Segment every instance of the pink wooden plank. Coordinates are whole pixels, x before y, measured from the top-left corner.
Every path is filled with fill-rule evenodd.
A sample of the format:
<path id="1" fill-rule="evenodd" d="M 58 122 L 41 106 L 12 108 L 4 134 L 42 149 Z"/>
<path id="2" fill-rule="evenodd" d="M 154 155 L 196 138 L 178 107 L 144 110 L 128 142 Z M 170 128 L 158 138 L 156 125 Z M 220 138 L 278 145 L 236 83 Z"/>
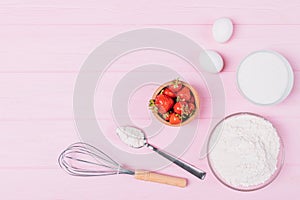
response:
<path id="1" fill-rule="evenodd" d="M 0 41 L 2 45 L 0 47 L 0 72 L 55 72 L 74 73 L 79 71 L 82 64 L 92 50 L 108 39 L 120 33 L 135 29 L 149 27 L 165 28 L 179 32 L 194 40 L 204 48 L 216 50 L 223 56 L 226 66 L 224 71 L 235 71 L 240 62 L 247 55 L 253 51 L 264 49 L 268 49 L 275 50 L 283 54 L 291 63 L 295 70 L 300 70 L 300 60 L 298 54 L 298 50 L 300 46 L 298 39 L 300 32 L 300 26 L 272 25 L 259 26 L 251 25 L 236 25 L 234 36 L 226 45 L 217 43 L 213 40 L 211 32 L 212 25 L 205 26 L 201 25 L 181 26 L 177 25 L 163 26 L 137 26 L 131 25 L 109 26 L 46 26 L 38 25 L 34 26 L 18 25 L 3 25 L 0 34 Z M 112 70 L 119 71 L 128 70 L 127 67 L 150 62 L 161 63 L 167 62 L 173 66 L 178 66 L 183 62 L 181 58 L 177 58 L 173 55 L 157 51 L 141 51 L 126 55 L 115 63 Z M 182 72 L 185 68 L 177 68 Z M 13 37 L 9 36 L 16 35 Z"/>
<path id="2" fill-rule="evenodd" d="M 5 182 L 0 182 L 2 190 L 1 194 L 9 199 L 19 199 L 19 196 L 26 200 L 35 199 L 43 199 L 47 200 L 58 199 L 80 199 L 84 197 L 86 199 L 102 199 L 106 198 L 117 199 L 129 198 L 138 199 L 152 199 L 158 195 L 162 196 L 161 191 L 163 191 L 163 196 L 174 199 L 196 199 L 205 196 L 212 198 L 219 198 L 222 193 L 222 198 L 231 199 L 237 198 L 251 200 L 268 198 L 278 200 L 285 198 L 293 198 L 299 194 L 299 171 L 297 166 L 287 166 L 280 175 L 277 180 L 267 187 L 259 191 L 248 193 L 240 193 L 227 188 L 220 183 L 211 175 L 207 176 L 206 181 L 199 181 L 177 168 L 168 168 L 161 172 L 190 178 L 188 187 L 183 189 L 159 184 L 143 182 L 136 180 L 132 177 L 124 175 L 104 177 L 92 178 L 71 177 L 65 174 L 59 169 L 53 170 L 0 170 L 1 176 Z M 276 190 L 276 195 L 273 194 Z"/>
<path id="3" fill-rule="evenodd" d="M 76 79 L 76 73 L 2 73 L 0 76 L 0 88 L 1 92 L 0 99 L 2 106 L 0 110 L 1 115 L 0 118 L 2 121 L 11 120 L 55 120 L 74 119 L 72 106 L 73 98 L 73 91 Z M 286 101 L 275 106 L 267 107 L 256 106 L 250 103 L 239 94 L 236 88 L 234 72 L 225 72 L 220 74 L 224 82 L 224 86 L 226 98 L 226 108 L 229 112 L 245 110 L 256 112 L 263 112 L 276 117 L 299 117 L 299 105 L 298 101 L 300 93 L 297 81 L 299 77 L 299 72 L 295 73 L 296 83 L 292 93 Z M 98 89 L 95 93 L 95 102 L 96 113 L 102 112 L 106 114 L 100 114 L 98 118 L 111 119 L 111 102 L 114 89 L 126 72 L 111 72 L 104 75 Z M 210 94 L 200 76 L 192 72 L 182 72 L 181 74 L 184 78 L 192 83 L 199 90 L 200 96 L 203 100 L 201 118 L 208 118 L 211 114 Z M 132 108 L 131 114 L 133 118 L 145 118 L 145 114 L 148 112 L 147 105 L 155 88 L 147 88 L 141 91 L 140 95 L 135 97 L 137 102 Z M 83 119 L 88 116 L 82 116 Z M 12 91 L 10 88 L 14 88 Z"/>
<path id="4" fill-rule="evenodd" d="M 15 169 L 23 170 L 32 169 L 40 170 L 49 169 L 55 169 L 57 166 L 57 159 L 62 150 L 72 143 L 80 140 L 73 120 L 55 121 L 46 121 L 29 120 L 25 121 L 18 121 L 2 122 L 0 125 L 0 132 L 4 134 L 0 142 L 0 153 L 1 157 L 0 164 L 0 171 L 4 170 Z M 296 131 L 299 123 L 299 118 L 287 117 L 278 118 L 265 113 L 257 112 L 270 120 L 278 130 L 283 140 L 285 147 L 285 165 L 300 165 L 300 159 L 298 155 L 298 132 Z M 188 147 L 182 158 L 198 165 L 203 165 L 207 162 L 203 160 L 198 161 L 204 142 L 209 135 L 210 119 L 200 119 L 198 122 L 197 134 Z M 100 119 L 99 122 L 101 130 L 110 143 L 124 151 L 134 154 L 149 153 L 148 148 L 140 151 L 132 150 L 128 147 L 122 144 L 115 133 L 116 124 L 111 120 Z M 157 135 L 151 137 L 149 141 L 159 147 L 164 148 L 171 143 L 178 133 L 178 129 L 173 129 L 167 128 Z M 150 120 L 142 120 L 134 119 L 133 122 L 138 126 L 142 128 L 148 124 Z M 123 164 L 131 165 L 135 163 L 125 163 L 124 159 L 117 157 Z M 151 135 L 153 133 L 147 133 Z"/>
<path id="5" fill-rule="evenodd" d="M 66 148 L 70 144 L 79 140 L 74 124 L 72 120 L 66 121 L 40 121 L 26 120 L 24 121 L 6 121 L 1 123 L 0 128 L 3 137 L 0 142 L 0 154 L 1 158 L 0 163 L 0 171 L 12 169 L 19 170 L 26 170 L 35 169 L 39 170 L 50 169 L 57 169 L 57 159 L 62 150 Z"/>
<path id="6" fill-rule="evenodd" d="M 234 0 L 224 1 L 220 0 L 208 1 L 202 1 L 200 4 L 198 0 L 178 1 L 172 1 L 172 3 L 157 0 L 149 2 L 145 0 L 141 1 L 132 0 L 128 1 L 120 1 L 116 0 L 110 1 L 53 1 L 49 2 L 33 1 L 28 0 L 26 1 L 7 1 L 1 2 L 0 19 L 0 24 L 93 24 L 114 24 L 118 25 L 123 24 L 181 24 L 185 25 L 192 24 L 212 24 L 213 20 L 221 16 L 227 16 L 233 18 L 237 24 L 299 24 L 299 2 L 294 0 L 285 1 L 283 6 L 281 1 L 264 0 L 257 2 L 243 2 Z"/>

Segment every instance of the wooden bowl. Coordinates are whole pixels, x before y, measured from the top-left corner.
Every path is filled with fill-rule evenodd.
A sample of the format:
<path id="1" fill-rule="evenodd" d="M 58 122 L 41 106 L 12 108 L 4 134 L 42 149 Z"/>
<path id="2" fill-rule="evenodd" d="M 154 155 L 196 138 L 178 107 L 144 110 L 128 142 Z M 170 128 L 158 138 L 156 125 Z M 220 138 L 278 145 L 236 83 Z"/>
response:
<path id="1" fill-rule="evenodd" d="M 152 112 L 157 119 L 162 123 L 169 126 L 176 127 L 185 125 L 189 123 L 193 120 L 194 120 L 199 111 L 200 103 L 199 97 L 197 92 L 192 86 L 185 82 L 181 81 L 180 82 L 181 84 L 186 87 L 190 89 L 191 93 L 192 94 L 194 98 L 195 110 L 193 114 L 188 118 L 182 122 L 178 124 L 172 124 L 169 122 L 163 119 L 157 111 L 152 110 Z M 155 99 L 157 95 L 161 92 L 161 90 L 173 84 L 174 81 L 170 81 L 166 83 L 165 83 L 156 89 L 152 97 L 152 99 Z"/>

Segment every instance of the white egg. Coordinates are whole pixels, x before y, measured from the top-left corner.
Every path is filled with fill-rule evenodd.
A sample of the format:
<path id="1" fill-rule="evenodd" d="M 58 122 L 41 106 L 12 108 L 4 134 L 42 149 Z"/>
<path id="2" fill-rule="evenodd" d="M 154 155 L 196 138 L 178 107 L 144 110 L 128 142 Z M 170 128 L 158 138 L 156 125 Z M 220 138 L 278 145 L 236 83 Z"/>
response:
<path id="1" fill-rule="evenodd" d="M 217 73 L 221 71 L 222 71 L 224 64 L 223 60 L 220 54 L 215 51 L 211 50 L 207 50 L 200 53 L 199 60 L 201 68 L 208 72 L 213 73 Z"/>
<path id="2" fill-rule="evenodd" d="M 228 18 L 219 18 L 214 22 L 212 30 L 213 36 L 216 41 L 220 43 L 224 43 L 228 41 L 231 37 L 233 32 L 233 25 L 232 21 Z"/>

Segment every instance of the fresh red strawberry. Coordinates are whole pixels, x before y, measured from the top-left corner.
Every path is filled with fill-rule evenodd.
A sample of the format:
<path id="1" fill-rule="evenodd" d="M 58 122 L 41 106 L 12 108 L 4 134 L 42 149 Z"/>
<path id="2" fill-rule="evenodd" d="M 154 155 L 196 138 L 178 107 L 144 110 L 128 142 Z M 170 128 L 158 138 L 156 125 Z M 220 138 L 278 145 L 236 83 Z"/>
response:
<path id="1" fill-rule="evenodd" d="M 162 117 L 165 119 L 163 120 L 169 121 L 170 119 L 171 112 L 167 112 L 162 115 Z"/>
<path id="2" fill-rule="evenodd" d="M 193 103 L 188 103 L 188 113 L 191 114 L 195 111 L 195 104 Z"/>
<path id="3" fill-rule="evenodd" d="M 162 114 L 166 113 L 167 112 L 173 107 L 174 103 L 173 99 L 163 94 L 160 94 L 156 96 L 155 101 L 155 105 L 158 109 L 158 112 Z"/>
<path id="4" fill-rule="evenodd" d="M 168 88 L 164 88 L 163 93 L 164 94 L 172 98 L 175 98 L 176 96 L 177 95 Z"/>
<path id="5" fill-rule="evenodd" d="M 189 101 L 190 103 L 194 103 L 195 101 L 194 96 L 191 96 L 190 100 Z"/>
<path id="6" fill-rule="evenodd" d="M 184 87 L 179 91 L 177 93 L 177 97 L 179 97 L 179 100 L 182 101 L 189 101 L 191 98 L 191 93 L 189 88 L 185 87 Z"/>
<path id="7" fill-rule="evenodd" d="M 178 114 L 174 113 L 173 112 L 170 116 L 170 121 L 169 119 L 170 124 L 177 124 L 181 123 L 181 118 Z"/>
<path id="8" fill-rule="evenodd" d="M 171 91 L 175 93 L 179 91 L 179 89 L 180 91 L 182 87 L 182 83 L 178 80 L 180 79 L 177 79 L 173 81 L 172 85 L 171 85 L 168 87 Z"/>
<path id="9" fill-rule="evenodd" d="M 188 107 L 188 104 L 185 102 L 177 102 L 173 107 L 174 112 L 180 115 L 184 114 L 184 112 L 185 114 Z"/>

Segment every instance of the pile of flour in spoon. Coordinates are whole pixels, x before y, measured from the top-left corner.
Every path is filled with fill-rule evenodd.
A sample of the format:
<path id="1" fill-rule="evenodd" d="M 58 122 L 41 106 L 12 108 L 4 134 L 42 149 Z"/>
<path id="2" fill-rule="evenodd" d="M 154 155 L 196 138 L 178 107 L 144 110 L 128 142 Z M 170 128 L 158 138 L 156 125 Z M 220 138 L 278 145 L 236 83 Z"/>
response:
<path id="1" fill-rule="evenodd" d="M 215 144 L 209 143 L 212 149 L 209 156 L 212 167 L 221 178 L 230 185 L 236 187 L 249 187 L 261 184 L 265 182 L 273 175 L 277 168 L 277 160 L 280 148 L 280 140 L 276 130 L 270 122 L 260 117 L 249 114 L 242 114 L 228 118 L 218 125 L 215 131 L 220 131 L 215 143 Z"/>

